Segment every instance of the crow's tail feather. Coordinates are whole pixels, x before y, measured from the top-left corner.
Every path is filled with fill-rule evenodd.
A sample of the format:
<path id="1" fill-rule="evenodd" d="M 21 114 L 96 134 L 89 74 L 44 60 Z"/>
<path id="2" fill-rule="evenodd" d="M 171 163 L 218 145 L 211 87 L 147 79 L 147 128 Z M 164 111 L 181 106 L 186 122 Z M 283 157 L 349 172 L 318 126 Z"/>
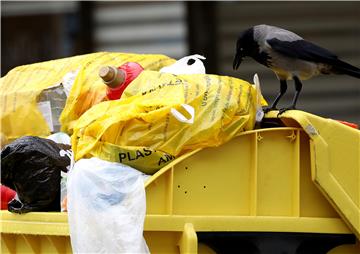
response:
<path id="1" fill-rule="evenodd" d="M 338 59 L 337 60 L 332 66 L 332 70 L 336 73 L 340 74 L 344 74 L 352 76 L 358 78 L 360 78 L 360 69 L 352 65 Z"/>

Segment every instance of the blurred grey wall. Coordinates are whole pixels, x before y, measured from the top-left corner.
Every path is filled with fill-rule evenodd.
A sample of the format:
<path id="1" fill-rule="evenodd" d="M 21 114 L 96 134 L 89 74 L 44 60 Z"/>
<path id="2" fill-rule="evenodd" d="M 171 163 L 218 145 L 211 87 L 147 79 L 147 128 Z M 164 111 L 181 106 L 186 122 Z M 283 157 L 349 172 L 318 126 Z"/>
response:
<path id="1" fill-rule="evenodd" d="M 360 2 L 269 2 L 183 2 L 179 1 L 157 2 L 150 1 L 138 2 L 109 1 L 77 2 L 66 1 L 62 2 L 11 2 L 1 1 L 1 22 L 1 47 L 2 75 L 15 66 L 25 64 L 98 51 L 110 51 L 163 54 L 176 58 L 195 53 L 202 54 L 207 57 L 205 63 L 208 73 L 234 76 L 252 82 L 253 73 L 259 73 L 263 94 L 268 101 L 272 101 L 279 89 L 279 82 L 271 71 L 249 59 L 245 60 L 237 71 L 232 71 L 232 63 L 237 36 L 243 30 L 251 26 L 264 23 L 278 26 L 294 31 L 303 37 L 331 50 L 342 59 L 360 68 Z M 350 121 L 360 124 L 360 80 L 349 76 L 320 76 L 304 82 L 303 90 L 298 102 L 298 108 L 321 116 Z M 279 106 L 284 106 L 290 103 L 293 95 L 293 83 L 288 81 L 288 92 Z"/>
<path id="2" fill-rule="evenodd" d="M 236 38 L 240 32 L 251 26 L 259 24 L 269 24 L 288 29 L 313 42 L 332 51 L 342 59 L 360 68 L 360 2 L 347 2 L 343 1 L 333 2 L 295 2 L 224 2 L 216 4 L 216 12 L 217 27 L 216 31 L 218 55 L 218 73 L 237 77 L 252 81 L 253 73 L 258 73 L 262 86 L 262 91 L 268 101 L 273 101 L 279 89 L 279 83 L 272 71 L 258 64 L 253 59 L 245 59 L 237 71 L 232 70 L 232 62 L 234 54 Z M 321 116 L 352 121 L 360 125 L 360 79 L 342 75 L 323 75 L 303 82 L 303 89 L 297 104 L 298 108 Z M 292 80 L 288 84 L 288 91 L 280 106 L 285 106 L 291 103 L 294 90 Z"/>
<path id="3" fill-rule="evenodd" d="M 163 54 L 176 58 L 180 58 L 188 53 L 187 40 L 186 11 L 186 4 L 182 2 L 94 2 L 94 51 L 114 51 L 138 53 Z"/>
<path id="4" fill-rule="evenodd" d="M 82 47 L 79 43 L 82 36 L 80 32 L 80 4 L 77 2 L 36 2 L 26 1 L 20 2 L 1 1 L 1 76 L 5 75 L 9 70 L 20 65 L 49 60 L 68 56 L 79 52 Z"/>
<path id="5" fill-rule="evenodd" d="M 232 63 L 237 36 L 243 30 L 251 26 L 264 23 L 278 26 L 294 31 L 303 37 L 331 50 L 342 59 L 360 67 L 360 2 L 236 2 L 103 2 L 96 2 L 94 9 L 94 20 L 95 50 L 110 50 L 141 53 L 162 53 L 178 59 L 185 55 L 195 53 L 203 54 L 208 58 L 205 62 L 208 72 L 218 74 L 234 76 L 251 82 L 255 73 L 259 74 L 265 98 L 270 102 L 274 99 L 279 89 L 279 83 L 273 73 L 268 69 L 249 59 L 243 63 L 238 71 L 232 71 Z M 352 121 L 360 124 L 360 80 L 346 76 L 320 76 L 304 82 L 303 90 L 298 103 L 298 108 L 321 116 Z M 288 92 L 278 106 L 285 106 L 291 103 L 294 90 L 292 82 L 288 82 Z"/>

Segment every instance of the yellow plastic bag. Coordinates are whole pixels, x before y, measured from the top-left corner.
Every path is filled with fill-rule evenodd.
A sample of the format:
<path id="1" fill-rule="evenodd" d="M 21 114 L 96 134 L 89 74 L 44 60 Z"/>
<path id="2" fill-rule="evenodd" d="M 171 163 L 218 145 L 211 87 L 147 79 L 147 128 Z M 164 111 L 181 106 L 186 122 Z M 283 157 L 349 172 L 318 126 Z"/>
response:
<path id="1" fill-rule="evenodd" d="M 83 65 L 79 72 L 67 101 L 66 105 L 60 117 L 60 121 L 62 125 L 62 130 L 69 133 L 72 133 L 72 128 L 80 116 L 86 111 L 94 105 L 104 100 L 106 95 L 106 87 L 101 79 L 99 78 L 98 73 L 100 68 L 105 65 L 110 65 L 119 66 L 127 62 L 137 62 L 146 70 L 158 70 L 165 66 L 169 65 L 177 61 L 164 55 L 138 54 L 113 53 L 103 52 L 93 57 Z"/>
<path id="2" fill-rule="evenodd" d="M 242 80 L 230 77 L 213 75 L 181 75 L 163 74 L 153 71 L 143 71 L 126 89 L 121 100 L 102 102 L 93 107 L 81 116 L 75 125 L 72 140 L 72 144 L 76 160 L 83 158 L 95 156 L 105 160 L 119 162 L 129 165 L 149 174 L 153 173 L 171 161 L 177 156 L 189 151 L 199 148 L 217 146 L 227 141 L 240 132 L 252 129 L 254 125 L 257 101 L 255 88 L 250 84 Z"/>
<path id="3" fill-rule="evenodd" d="M 65 75 L 71 73 L 75 73 L 75 79 L 64 109 L 60 117 L 60 122 L 62 125 L 62 130 L 68 133 L 72 133 L 72 127 L 78 118 L 88 109 L 93 105 L 105 100 L 106 92 L 106 87 L 98 76 L 98 70 L 104 65 L 113 65 L 118 66 L 130 61 L 137 62 L 143 66 L 145 70 L 158 70 L 163 67 L 172 64 L 175 60 L 163 55 L 148 55 L 104 52 L 90 54 L 77 56 L 33 64 L 16 67 L 12 70 L 4 77 L 0 79 L 0 106 L 1 132 L 7 139 L 11 140 L 26 135 L 46 136 L 50 134 L 50 129 L 43 115 L 39 110 L 37 102 L 40 94 L 46 89 L 62 82 Z"/>

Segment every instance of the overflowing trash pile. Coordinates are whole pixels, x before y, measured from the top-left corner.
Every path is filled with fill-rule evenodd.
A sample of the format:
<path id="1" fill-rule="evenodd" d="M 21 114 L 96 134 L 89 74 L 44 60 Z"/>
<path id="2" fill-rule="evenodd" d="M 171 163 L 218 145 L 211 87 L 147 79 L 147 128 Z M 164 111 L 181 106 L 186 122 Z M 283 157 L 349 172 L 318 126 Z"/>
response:
<path id="1" fill-rule="evenodd" d="M 121 252 L 144 253 L 149 252 L 142 234 L 146 211 L 144 181 L 151 175 L 178 157 L 199 148 L 219 146 L 244 131 L 253 129 L 261 114 L 259 110 L 264 102 L 258 88 L 245 81 L 231 77 L 206 74 L 202 55 L 187 56 L 177 61 L 166 56 L 101 52 L 17 67 L 0 79 L 1 152 L 1 178 L 2 208 L 20 214 L 35 211 L 68 212 L 70 232 L 73 252 L 98 252 L 117 253 Z"/>

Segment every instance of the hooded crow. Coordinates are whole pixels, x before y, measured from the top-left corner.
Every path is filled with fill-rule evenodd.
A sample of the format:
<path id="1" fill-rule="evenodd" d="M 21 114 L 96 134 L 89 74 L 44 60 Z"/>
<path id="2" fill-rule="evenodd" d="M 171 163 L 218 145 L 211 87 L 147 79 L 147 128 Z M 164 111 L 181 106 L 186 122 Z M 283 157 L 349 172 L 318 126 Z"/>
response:
<path id="1" fill-rule="evenodd" d="M 250 28 L 241 33 L 237 41 L 236 50 L 236 54 L 233 63 L 233 68 L 237 69 L 241 63 L 243 58 L 248 56 L 269 68 L 276 74 L 280 82 L 280 92 L 272 103 L 270 107 L 266 108 L 265 111 L 275 110 L 280 99 L 285 93 L 287 89 L 287 80 L 294 80 L 295 88 L 295 93 L 291 106 L 279 110 L 281 114 L 287 110 L 296 108 L 296 103 L 302 88 L 301 80 L 305 80 L 320 74 L 346 74 L 355 77 L 360 78 L 360 69 L 341 60 L 333 53 L 304 39 L 298 35 L 290 31 L 273 26 L 262 24 Z"/>

